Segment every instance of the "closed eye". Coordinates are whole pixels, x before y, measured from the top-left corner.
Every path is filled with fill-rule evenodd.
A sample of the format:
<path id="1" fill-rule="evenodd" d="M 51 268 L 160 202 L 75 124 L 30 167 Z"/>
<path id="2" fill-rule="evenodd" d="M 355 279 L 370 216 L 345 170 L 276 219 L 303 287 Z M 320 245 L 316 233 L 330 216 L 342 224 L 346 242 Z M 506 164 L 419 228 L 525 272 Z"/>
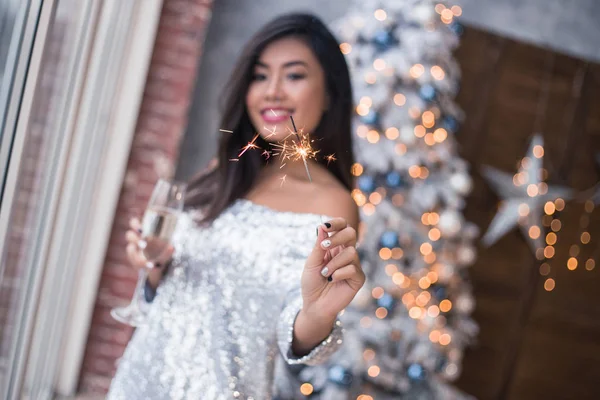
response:
<path id="1" fill-rule="evenodd" d="M 254 73 L 252 76 L 252 80 L 255 81 L 262 81 L 266 80 L 266 75 L 264 74 L 258 73 Z"/>
<path id="2" fill-rule="evenodd" d="M 306 78 L 306 76 L 307 75 L 298 73 L 288 74 L 288 78 L 292 80 L 300 80 Z"/>

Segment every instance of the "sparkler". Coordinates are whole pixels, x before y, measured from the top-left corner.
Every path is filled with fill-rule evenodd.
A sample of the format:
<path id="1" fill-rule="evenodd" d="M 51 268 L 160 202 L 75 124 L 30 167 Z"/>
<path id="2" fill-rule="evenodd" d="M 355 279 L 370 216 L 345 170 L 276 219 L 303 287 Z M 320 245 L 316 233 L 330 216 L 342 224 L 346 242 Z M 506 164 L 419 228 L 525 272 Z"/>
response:
<path id="1" fill-rule="evenodd" d="M 238 158 L 242 156 L 244 153 L 250 149 L 255 149 L 259 147 L 255 144 L 255 142 L 259 136 L 259 134 L 256 134 L 252 140 L 245 146 L 243 147 L 241 152 L 239 153 Z"/>
<path id="2" fill-rule="evenodd" d="M 287 160 L 297 161 L 302 160 L 309 182 L 313 183 L 307 160 L 311 159 L 315 159 L 319 151 L 314 149 L 311 145 L 312 141 L 307 134 L 302 131 L 297 129 L 293 116 L 289 115 L 293 128 L 293 133 L 290 129 L 290 134 L 285 138 L 281 144 L 277 143 L 270 143 L 275 150 L 271 151 L 263 149 L 261 155 L 268 159 L 272 156 L 279 156 L 281 159 L 281 169 L 285 166 Z M 246 144 L 241 150 L 237 158 L 230 159 L 230 161 L 238 161 L 248 150 L 261 148 L 255 143 L 260 134 L 256 134 L 251 141 Z M 329 166 L 332 161 L 337 161 L 333 153 L 325 157 Z M 266 139 L 276 135 L 276 126 L 271 130 L 266 127 L 265 128 L 270 133 Z M 286 174 L 281 178 L 281 186 L 286 180 Z M 288 139 L 291 136 L 295 136 L 296 140 L 289 142 Z M 219 129 L 223 132 L 233 132 L 223 129 Z"/>
<path id="3" fill-rule="evenodd" d="M 307 162 L 307 158 L 312 156 L 316 158 L 317 151 L 316 151 L 310 146 L 310 142 L 307 137 L 303 141 L 299 135 L 293 118 L 290 114 L 290 118 L 294 129 L 294 132 L 298 140 L 296 144 L 296 150 L 297 154 L 301 157 L 309 180 L 312 184 L 312 178 L 309 171 Z"/>

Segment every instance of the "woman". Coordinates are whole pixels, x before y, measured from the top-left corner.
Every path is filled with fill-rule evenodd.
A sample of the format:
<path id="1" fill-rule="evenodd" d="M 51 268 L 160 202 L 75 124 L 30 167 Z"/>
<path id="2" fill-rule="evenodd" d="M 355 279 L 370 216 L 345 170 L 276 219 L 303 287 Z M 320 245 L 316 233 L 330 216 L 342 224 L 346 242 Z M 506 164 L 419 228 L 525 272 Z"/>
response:
<path id="1" fill-rule="evenodd" d="M 352 98 L 348 69 L 337 42 L 321 21 L 310 15 L 294 14 L 281 17 L 268 24 L 250 40 L 234 71 L 228 89 L 221 127 L 234 132 L 222 134 L 217 166 L 192 181 L 186 201 L 187 210 L 180 219 L 172 246 L 152 266 L 143 296 L 147 304 L 146 324 L 137 329 L 120 363 L 109 394 L 108 399 L 271 399 L 274 395 L 274 381 L 291 369 L 281 368 L 281 359 L 289 365 L 322 363 L 341 344 L 341 329 L 336 317 L 351 301 L 365 280 L 355 248 L 358 217 L 357 208 L 350 195 L 352 158 L 350 133 Z M 313 138 L 312 146 L 322 155 L 335 154 L 336 161 L 322 157 L 308 160 L 309 178 L 302 160 L 287 160 L 283 165 L 276 156 L 265 153 L 274 144 L 289 143 L 290 117 Z M 148 263 L 139 249 L 139 220 L 132 220 L 127 236 L 129 261 L 137 268 L 144 268 Z M 256 133 L 260 134 L 253 143 L 261 149 L 250 149 L 239 158 L 240 150 L 255 138 Z M 162 267 L 171 259 L 168 273 L 163 278 Z M 278 398 L 292 398 L 293 393 L 279 393 Z"/>

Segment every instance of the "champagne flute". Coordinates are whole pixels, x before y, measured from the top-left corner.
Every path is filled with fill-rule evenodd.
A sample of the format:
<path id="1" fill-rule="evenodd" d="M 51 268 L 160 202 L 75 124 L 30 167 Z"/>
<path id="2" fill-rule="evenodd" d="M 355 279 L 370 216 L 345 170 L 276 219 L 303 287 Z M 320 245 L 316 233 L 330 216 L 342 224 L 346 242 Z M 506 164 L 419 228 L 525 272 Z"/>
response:
<path id="1" fill-rule="evenodd" d="M 148 274 L 148 269 L 153 267 L 154 263 L 167 248 L 170 244 L 179 216 L 183 209 L 186 184 L 184 183 L 159 179 L 155 186 L 141 223 L 141 240 L 138 244 L 149 264 L 139 270 L 137 283 L 133 297 L 129 305 L 112 309 L 111 314 L 114 319 L 132 326 L 139 326 L 143 324 L 144 316 L 139 303 L 139 296 L 143 295 L 143 290 Z"/>

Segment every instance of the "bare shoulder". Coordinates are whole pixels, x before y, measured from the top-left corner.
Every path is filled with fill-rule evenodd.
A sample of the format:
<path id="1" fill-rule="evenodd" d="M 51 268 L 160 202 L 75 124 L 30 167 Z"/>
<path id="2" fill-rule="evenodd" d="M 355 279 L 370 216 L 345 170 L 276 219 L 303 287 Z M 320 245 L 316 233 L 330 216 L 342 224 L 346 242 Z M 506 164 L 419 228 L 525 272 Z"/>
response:
<path id="1" fill-rule="evenodd" d="M 349 225 L 357 229 L 359 221 L 358 208 L 350 193 L 344 187 L 335 185 L 334 187 L 322 187 L 319 195 L 318 208 L 319 208 L 318 212 L 323 215 L 327 215 L 333 217 L 341 217 L 347 220 Z"/>

